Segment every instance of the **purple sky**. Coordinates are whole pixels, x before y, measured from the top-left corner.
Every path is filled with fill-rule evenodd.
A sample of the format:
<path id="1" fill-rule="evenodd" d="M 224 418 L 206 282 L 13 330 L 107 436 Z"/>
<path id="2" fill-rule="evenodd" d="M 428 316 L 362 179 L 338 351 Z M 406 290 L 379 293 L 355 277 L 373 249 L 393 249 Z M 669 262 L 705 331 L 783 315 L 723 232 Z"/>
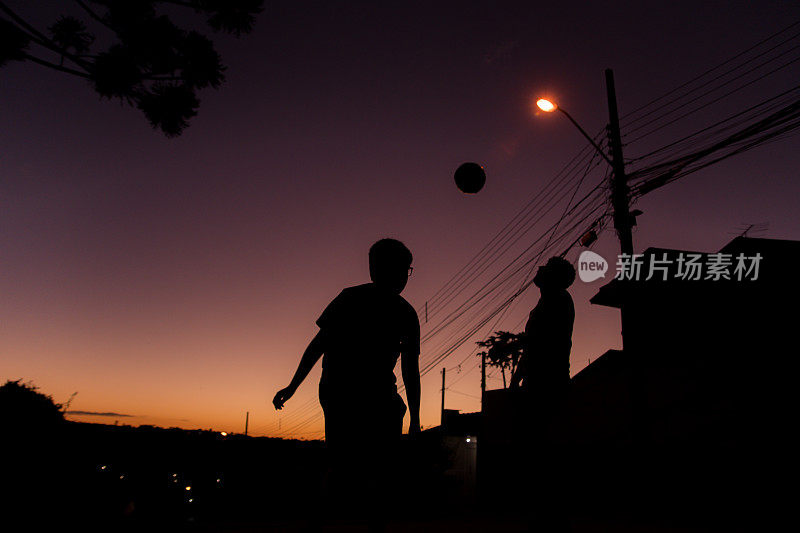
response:
<path id="1" fill-rule="evenodd" d="M 278 417 L 269 402 L 277 389 L 287 384 L 323 308 L 343 287 L 368 281 L 366 250 L 384 235 L 402 239 L 415 254 L 414 273 L 403 295 L 418 309 L 473 256 L 587 143 L 563 116 L 532 113 L 536 95 L 551 95 L 592 134 L 608 122 L 603 70 L 614 68 L 621 115 L 646 103 L 800 19 L 800 4 L 787 2 L 538 2 L 346 3 L 268 2 L 252 34 L 240 40 L 222 36 L 216 41 L 228 70 L 223 90 L 202 92 L 200 113 L 181 137 L 170 140 L 152 129 L 137 110 L 99 99 L 82 80 L 23 62 L 0 69 L 0 378 L 31 380 L 60 402 L 79 390 L 71 409 L 134 415 L 119 421 L 242 431 L 246 410 L 255 434 L 278 434 Z M 745 223 L 770 222 L 765 237 L 800 239 L 797 205 L 800 193 L 798 137 L 789 137 L 720 163 L 642 198 L 635 207 L 645 211 L 633 236 L 636 252 L 654 246 L 716 251 Z M 798 62 L 725 100 L 624 149 L 631 159 L 800 83 Z M 448 367 L 448 408 L 478 410 L 479 373 L 470 351 L 489 331 L 489 325 L 423 379 L 423 426 L 439 423 L 440 367 Z M 573 374 L 609 348 L 620 348 L 618 312 L 587 304 L 602 282 L 577 283 L 571 290 L 577 309 L 572 358 Z M 318 367 L 281 414 L 281 432 L 307 419 L 316 394 Z M 464 196 L 453 186 L 452 173 L 462 161 L 477 161 L 487 169 L 488 183 L 478 195 Z M 520 330 L 539 293 L 534 288 L 521 296 L 494 329 Z M 57 10 L 34 11 L 35 2 L 9 2 L 42 28 L 54 21 Z M 518 243 L 520 252 L 567 208 L 564 200 Z M 610 259 L 619 251 L 613 231 L 605 231 L 593 250 Z M 422 363 L 433 358 L 450 333 L 446 332 L 423 346 Z M 320 418 L 290 432 L 299 437 L 320 437 Z M 593 173 L 576 195 L 581 197 L 603 174 Z M 503 386 L 498 373 L 489 380 L 489 387 Z M 468 289 L 453 301 L 457 305 L 472 292 Z M 83 416 L 75 419 L 105 421 L 110 418 Z M 497 259 L 506 265 L 516 253 Z"/>

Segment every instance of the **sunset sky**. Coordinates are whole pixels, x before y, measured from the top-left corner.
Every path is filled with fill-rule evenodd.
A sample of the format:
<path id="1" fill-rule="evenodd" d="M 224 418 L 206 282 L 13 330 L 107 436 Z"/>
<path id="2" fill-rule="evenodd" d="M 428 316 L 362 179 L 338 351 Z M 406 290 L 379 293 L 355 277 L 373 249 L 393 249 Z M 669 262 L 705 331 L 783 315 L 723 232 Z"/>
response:
<path id="1" fill-rule="evenodd" d="M 85 81 L 26 62 L 0 68 L 0 378 L 29 380 L 60 403 L 78 392 L 70 407 L 74 420 L 243 431 L 246 411 L 250 412 L 250 434 L 321 438 L 322 420 L 316 401 L 319 365 L 279 414 L 270 403 L 275 392 L 288 384 L 322 310 L 343 288 L 368 281 L 367 248 L 380 237 L 404 240 L 414 255 L 414 272 L 403 295 L 418 310 L 488 243 L 588 143 L 563 115 L 535 113 L 533 103 L 541 94 L 555 99 L 593 135 L 608 123 L 603 69 L 614 69 L 620 113 L 631 112 L 800 20 L 800 2 L 326 2 L 268 1 L 251 34 L 239 39 L 219 35 L 215 41 L 227 68 L 223 89 L 202 91 L 200 112 L 181 137 L 170 139 L 153 130 L 139 111 L 98 97 Z M 637 253 L 650 246 L 716 252 L 747 224 L 770 223 L 761 237 L 800 239 L 800 136 L 788 136 L 703 170 L 642 198 L 635 206 L 643 211 L 633 237 Z M 441 367 L 448 368 L 447 408 L 480 410 L 476 343 L 495 329 L 519 331 L 539 295 L 534 286 L 422 378 L 422 426 L 439 424 Z M 624 148 L 626 158 L 635 158 L 761 101 L 800 85 L 800 40 L 795 37 L 775 66 L 789 66 L 684 119 Z M 618 311 L 587 303 L 604 281 L 578 282 L 570 289 L 577 308 L 570 370 L 575 374 L 608 349 L 621 347 Z M 471 286 L 452 298 L 452 310 L 545 231 L 568 208 L 570 193 Z M 487 171 L 487 186 L 477 195 L 463 195 L 453 184 L 453 171 L 463 161 L 478 161 Z M 7 2 L 44 30 L 60 12 L 50 2 Z M 422 365 L 431 360 L 463 330 L 451 329 L 422 344 Z M 593 250 L 613 260 L 620 247 L 612 230 L 605 230 Z M 604 175 L 601 165 L 574 191 L 579 199 Z M 423 335 L 438 326 L 445 313 L 421 323 Z M 774 45 L 800 34 L 800 24 L 773 41 Z M 503 386 L 497 371 L 488 380 L 489 389 Z"/>

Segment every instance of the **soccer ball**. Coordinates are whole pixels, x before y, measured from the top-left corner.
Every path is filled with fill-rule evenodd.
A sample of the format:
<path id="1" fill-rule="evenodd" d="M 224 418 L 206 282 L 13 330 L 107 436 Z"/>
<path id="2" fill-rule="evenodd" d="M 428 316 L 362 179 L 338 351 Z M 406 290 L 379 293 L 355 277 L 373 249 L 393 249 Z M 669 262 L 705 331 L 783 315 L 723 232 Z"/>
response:
<path id="1" fill-rule="evenodd" d="M 456 185 L 463 193 L 472 194 L 479 192 L 483 188 L 486 178 L 485 172 L 482 166 L 473 162 L 465 162 L 458 167 L 454 175 Z"/>

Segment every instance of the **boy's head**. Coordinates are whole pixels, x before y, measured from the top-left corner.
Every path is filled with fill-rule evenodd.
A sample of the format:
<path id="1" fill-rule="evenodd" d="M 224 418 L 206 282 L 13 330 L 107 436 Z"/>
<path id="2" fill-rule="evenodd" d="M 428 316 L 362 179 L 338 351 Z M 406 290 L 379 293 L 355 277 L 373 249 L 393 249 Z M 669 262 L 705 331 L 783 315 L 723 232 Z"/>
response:
<path id="1" fill-rule="evenodd" d="M 405 288 L 410 272 L 410 268 L 413 258 L 409 249 L 401 242 L 394 239 L 386 238 L 380 240 L 373 244 L 369 251 L 369 266 L 370 276 L 375 285 L 386 288 L 398 294 Z"/>
<path id="2" fill-rule="evenodd" d="M 540 266 L 533 281 L 540 289 L 549 290 L 566 289 L 574 282 L 576 274 L 575 269 L 571 263 L 561 257 L 551 257 L 544 266 Z"/>

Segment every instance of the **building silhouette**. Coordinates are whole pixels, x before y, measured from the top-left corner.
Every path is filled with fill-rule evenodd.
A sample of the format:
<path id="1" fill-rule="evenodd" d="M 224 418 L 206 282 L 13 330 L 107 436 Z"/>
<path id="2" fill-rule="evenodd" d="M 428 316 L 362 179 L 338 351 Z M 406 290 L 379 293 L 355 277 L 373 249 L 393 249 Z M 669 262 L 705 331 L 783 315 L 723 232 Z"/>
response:
<path id="1" fill-rule="evenodd" d="M 788 509 L 789 494 L 781 481 L 790 462 L 789 427 L 796 416 L 791 392 L 798 331 L 797 320 L 800 289 L 794 275 L 800 262 L 800 241 L 738 237 L 714 253 L 649 247 L 642 255 L 639 279 L 615 279 L 601 287 L 590 303 L 620 309 L 623 349 L 609 350 L 572 378 L 569 404 L 554 435 L 568 458 L 563 470 L 570 486 L 570 500 L 588 508 L 631 514 L 658 515 L 674 519 L 702 516 L 709 520 L 754 521 L 762 525 Z M 509 466 L 505 451 L 513 444 L 514 427 L 528 422 L 516 411 L 513 394 L 505 389 L 485 393 L 478 459 L 479 489 L 487 493 L 497 493 L 489 487 L 499 484 L 525 491 Z M 687 276 L 687 258 L 704 268 Z"/>

